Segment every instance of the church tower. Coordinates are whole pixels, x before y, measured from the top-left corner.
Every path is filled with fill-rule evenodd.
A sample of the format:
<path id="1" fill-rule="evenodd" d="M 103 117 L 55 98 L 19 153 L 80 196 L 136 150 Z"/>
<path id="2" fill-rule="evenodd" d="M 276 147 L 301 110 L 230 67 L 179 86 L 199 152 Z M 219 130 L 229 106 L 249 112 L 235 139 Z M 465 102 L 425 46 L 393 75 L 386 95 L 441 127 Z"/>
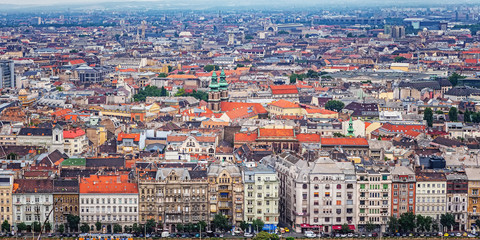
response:
<path id="1" fill-rule="evenodd" d="M 215 71 L 214 70 L 211 78 L 211 82 L 209 86 L 210 89 L 208 95 L 208 108 L 214 112 L 220 112 L 220 106 L 221 98 L 219 90 L 219 85 L 217 81 L 217 76 Z"/>
<path id="2" fill-rule="evenodd" d="M 352 118 L 350 116 L 349 125 L 347 131 L 347 136 L 352 137 L 354 137 L 354 131 Z"/>
<path id="3" fill-rule="evenodd" d="M 228 102 L 229 100 L 228 88 L 228 84 L 226 80 L 226 76 L 223 69 L 222 68 L 220 76 L 219 89 L 222 103 L 223 102 Z"/>

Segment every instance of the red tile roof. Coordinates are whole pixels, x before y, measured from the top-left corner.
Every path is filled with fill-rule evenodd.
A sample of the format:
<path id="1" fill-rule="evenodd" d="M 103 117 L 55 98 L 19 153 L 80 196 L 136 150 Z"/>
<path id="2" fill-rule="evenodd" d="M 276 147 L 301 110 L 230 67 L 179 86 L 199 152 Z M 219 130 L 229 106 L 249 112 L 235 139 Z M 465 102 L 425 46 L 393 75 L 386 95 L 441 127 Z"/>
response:
<path id="1" fill-rule="evenodd" d="M 257 138 L 257 133 L 248 133 L 238 132 L 240 133 L 235 133 L 234 140 L 234 142 L 255 142 L 255 141 Z"/>
<path id="2" fill-rule="evenodd" d="M 296 134 L 294 134 L 294 129 L 283 129 L 265 128 L 260 128 L 259 131 L 259 136 L 262 137 L 292 137 Z"/>
<path id="3" fill-rule="evenodd" d="M 253 107 L 258 114 L 265 114 L 267 113 L 266 109 L 260 104 L 258 103 L 254 103 L 236 102 L 221 102 L 220 108 L 221 106 L 221 111 L 226 112 L 231 111 L 235 109 L 249 107 Z"/>
<path id="4" fill-rule="evenodd" d="M 124 139 L 134 139 L 134 141 L 138 142 L 140 139 L 140 135 L 138 132 L 137 134 L 131 133 L 130 134 L 124 133 L 119 133 L 117 137 L 117 141 L 122 141 Z"/>
<path id="5" fill-rule="evenodd" d="M 72 139 L 85 135 L 85 131 L 79 128 L 71 130 L 65 130 L 63 131 L 63 135 L 65 139 Z"/>
<path id="6" fill-rule="evenodd" d="M 298 90 L 296 86 L 294 85 L 270 85 L 270 89 L 272 90 L 272 94 L 274 95 L 285 94 L 298 94 Z"/>
<path id="7" fill-rule="evenodd" d="M 276 101 L 275 101 L 270 104 L 273 106 L 275 106 L 281 108 L 299 108 L 300 106 L 299 104 L 291 102 L 286 100 L 281 99 Z"/>
<path id="8" fill-rule="evenodd" d="M 310 142 L 308 143 L 316 142 L 316 143 L 320 142 L 320 138 L 321 139 L 319 134 L 309 133 L 299 133 L 301 134 L 297 134 L 297 140 L 300 142 Z"/>
<path id="9" fill-rule="evenodd" d="M 114 193 L 123 194 L 129 193 L 132 194 L 138 194 L 137 184 L 128 180 L 128 175 L 113 175 L 104 176 L 92 175 L 88 178 L 83 178 L 79 184 L 79 192 L 84 194 L 87 193 L 93 193 L 116 194 Z"/>

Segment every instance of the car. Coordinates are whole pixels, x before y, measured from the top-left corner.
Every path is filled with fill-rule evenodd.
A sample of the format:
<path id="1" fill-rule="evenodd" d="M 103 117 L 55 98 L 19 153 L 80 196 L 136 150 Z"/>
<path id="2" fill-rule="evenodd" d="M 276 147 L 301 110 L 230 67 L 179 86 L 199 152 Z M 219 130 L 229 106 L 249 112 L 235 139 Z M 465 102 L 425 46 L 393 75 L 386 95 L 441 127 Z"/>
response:
<path id="1" fill-rule="evenodd" d="M 284 230 L 287 234 L 289 231 L 290 231 L 288 227 L 285 227 Z"/>
<path id="2" fill-rule="evenodd" d="M 472 238 L 476 237 L 474 234 L 470 233 L 466 235 L 468 236 L 466 237 Z"/>
<path id="3" fill-rule="evenodd" d="M 248 232 L 245 232 L 244 235 L 244 237 L 251 238 L 253 237 L 253 234 Z"/>
<path id="4" fill-rule="evenodd" d="M 315 238 L 316 236 L 316 234 L 312 231 L 305 231 L 304 234 L 305 237 L 310 238 Z"/>
<path id="5" fill-rule="evenodd" d="M 454 235 L 457 237 L 462 237 L 462 233 L 458 232 Z"/>
<path id="6" fill-rule="evenodd" d="M 364 238 L 366 237 L 366 234 L 361 234 L 361 237 Z"/>
<path id="7" fill-rule="evenodd" d="M 443 235 L 444 237 L 448 237 L 450 235 L 448 233 L 444 233 Z"/>
<path id="8" fill-rule="evenodd" d="M 349 233 L 348 232 L 347 237 L 351 238 L 355 235 L 353 233 Z"/>

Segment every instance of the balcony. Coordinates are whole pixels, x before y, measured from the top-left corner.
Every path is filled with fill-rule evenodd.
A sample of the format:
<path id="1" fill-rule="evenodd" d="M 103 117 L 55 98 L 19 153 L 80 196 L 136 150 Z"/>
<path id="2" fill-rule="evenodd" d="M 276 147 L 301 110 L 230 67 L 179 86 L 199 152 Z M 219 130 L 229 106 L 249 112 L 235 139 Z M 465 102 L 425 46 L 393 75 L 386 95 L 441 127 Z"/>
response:
<path id="1" fill-rule="evenodd" d="M 368 192 L 368 189 L 360 189 L 360 192 Z"/>
<path id="2" fill-rule="evenodd" d="M 367 197 L 361 197 L 358 199 L 363 200 L 367 200 Z"/>
<path id="3" fill-rule="evenodd" d="M 389 189 L 382 189 L 382 192 L 389 192 L 391 190 Z"/>

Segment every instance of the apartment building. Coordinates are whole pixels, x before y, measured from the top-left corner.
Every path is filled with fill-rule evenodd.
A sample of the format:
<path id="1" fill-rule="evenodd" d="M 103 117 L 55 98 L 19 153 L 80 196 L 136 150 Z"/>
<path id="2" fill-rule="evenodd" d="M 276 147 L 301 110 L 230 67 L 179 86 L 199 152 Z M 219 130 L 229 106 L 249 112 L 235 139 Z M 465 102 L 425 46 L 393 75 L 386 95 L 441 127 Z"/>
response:
<path id="1" fill-rule="evenodd" d="M 75 229 L 69 229 L 67 220 L 67 216 L 70 215 L 79 216 L 79 184 L 77 178 L 72 180 L 54 180 L 53 185 L 53 190 L 54 210 L 52 224 L 52 229 L 56 230 L 59 226 L 63 224 L 65 228 L 64 229 L 71 232 Z"/>
<path id="2" fill-rule="evenodd" d="M 475 222 L 480 216 L 480 204 L 479 200 L 480 196 L 480 168 L 466 168 L 465 170 L 468 180 L 468 201 L 467 206 L 468 206 L 467 210 L 468 214 L 467 228 L 470 229 L 475 226 Z"/>
<path id="3" fill-rule="evenodd" d="M 392 182 L 389 169 L 385 166 L 370 166 L 357 169 L 357 192 L 358 200 L 357 205 L 359 206 L 357 219 L 358 229 L 361 232 L 365 232 L 367 224 L 374 224 L 378 227 L 374 231 L 386 231 L 388 220 L 391 214 L 390 207 L 390 201 L 392 192 L 391 189 Z"/>
<path id="4" fill-rule="evenodd" d="M 243 216 L 244 198 L 244 192 L 240 168 L 231 163 L 222 162 L 220 163 L 215 163 L 211 164 L 208 170 L 208 192 L 210 200 L 210 220 L 212 220 L 216 214 L 221 214 L 227 216 L 231 224 L 238 227 L 244 219 Z"/>
<path id="5" fill-rule="evenodd" d="M 410 167 L 399 165 L 401 166 L 395 166 L 391 173 L 392 182 L 392 186 L 391 211 L 392 216 L 397 217 L 404 213 L 411 212 L 415 213 L 415 197 L 416 189 L 415 191 L 416 184 L 415 173 Z"/>
<path id="6" fill-rule="evenodd" d="M 440 221 L 441 215 L 445 213 L 446 204 L 447 188 L 447 180 L 443 172 L 432 172 L 424 170 L 420 170 L 415 173 L 417 183 L 416 184 L 416 214 L 424 216 L 429 216 L 436 221 Z"/>
<path id="7" fill-rule="evenodd" d="M 189 170 L 182 168 L 162 168 L 157 170 L 154 176 L 147 174 L 143 175 L 139 181 L 139 219 L 142 224 L 151 219 L 163 223 L 163 228 L 171 232 L 176 232 L 176 224 L 181 224 L 196 223 L 200 221 L 209 222 L 209 210 L 208 187 L 207 174 L 206 170 Z"/>
<path id="8" fill-rule="evenodd" d="M 14 175 L 14 171 L 3 170 L 1 171 L 0 172 L 0 218 L 2 222 L 6 220 L 11 224 L 13 219 L 12 214 L 13 211 L 12 206 L 12 194 L 14 179 L 13 180 Z"/>
<path id="9" fill-rule="evenodd" d="M 13 214 L 15 218 L 13 222 L 14 230 L 18 224 L 23 222 L 27 225 L 31 225 L 34 222 L 40 222 L 51 221 L 53 217 L 53 213 L 52 209 L 53 205 L 53 180 L 47 179 L 15 179 L 13 187 Z"/>
<path id="10" fill-rule="evenodd" d="M 452 214 L 455 219 L 455 223 L 450 230 L 457 231 L 465 231 L 467 228 L 467 214 L 468 192 L 468 180 L 467 175 L 463 172 L 459 172 L 455 173 L 450 173 L 446 175 L 447 183 L 446 207 L 446 211 Z"/>
<path id="11" fill-rule="evenodd" d="M 80 213 L 81 223 L 87 223 L 93 230 L 97 221 L 102 222 L 102 228 L 107 232 L 112 232 L 113 225 L 117 223 L 123 227 L 132 225 L 138 222 L 138 194 L 137 183 L 130 180 L 128 175 L 91 175 L 90 177 L 82 178 L 79 184 Z"/>
<path id="12" fill-rule="evenodd" d="M 273 169 L 262 164 L 257 164 L 249 161 L 243 169 L 244 195 L 244 220 L 248 223 L 252 223 L 253 220 L 260 219 L 265 223 L 264 228 L 257 231 L 275 231 L 278 223 L 280 214 L 278 210 L 279 204 L 279 182 L 276 174 Z M 258 230 L 256 229 L 250 229 L 253 230 Z"/>

